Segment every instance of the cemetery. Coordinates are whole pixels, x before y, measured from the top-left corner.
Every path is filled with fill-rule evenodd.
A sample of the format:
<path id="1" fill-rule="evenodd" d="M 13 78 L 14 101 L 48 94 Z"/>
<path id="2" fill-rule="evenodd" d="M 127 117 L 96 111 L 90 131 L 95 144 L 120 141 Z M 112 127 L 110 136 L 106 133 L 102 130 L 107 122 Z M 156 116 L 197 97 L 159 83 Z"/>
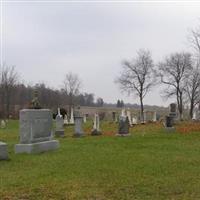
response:
<path id="1" fill-rule="evenodd" d="M 30 0 L 0 0 L 0 168 L 0 200 L 200 200 L 200 23 L 199 18 L 200 2 L 178 1 L 141 1 L 99 0 L 95 1 L 45 0 L 38 1 Z"/>
<path id="2" fill-rule="evenodd" d="M 157 119 L 154 111 L 144 111 L 147 113 L 146 122 L 139 121 L 131 124 L 130 119 L 136 118 L 136 114 L 129 108 L 125 108 L 120 111 L 115 111 L 115 115 L 111 109 L 107 114 L 107 118 L 100 120 L 98 112 L 86 115 L 79 106 L 72 109 L 70 120 L 75 125 L 64 124 L 64 119 L 67 120 L 66 116 L 62 116 L 58 107 L 56 118 L 53 120 L 51 111 L 47 109 L 25 109 L 20 111 L 19 120 L 8 120 L 0 130 L 0 151 L 0 160 L 1 187 L 0 194 L 3 199 L 125 199 L 192 199 L 193 196 L 198 197 L 200 196 L 199 190 L 200 184 L 198 177 L 200 173 L 200 162 L 199 158 L 200 140 L 200 120 L 185 121 L 181 122 L 176 120 L 176 105 L 170 105 L 168 115 L 164 118 Z M 127 137 L 116 137 L 118 136 L 129 136 Z M 192 181 L 193 185 L 188 183 Z"/>

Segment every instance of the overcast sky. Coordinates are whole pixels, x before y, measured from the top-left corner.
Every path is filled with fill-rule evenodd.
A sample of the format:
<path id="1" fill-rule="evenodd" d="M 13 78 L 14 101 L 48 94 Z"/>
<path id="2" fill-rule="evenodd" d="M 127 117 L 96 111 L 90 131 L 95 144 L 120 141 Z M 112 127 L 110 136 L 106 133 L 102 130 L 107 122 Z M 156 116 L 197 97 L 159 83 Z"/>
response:
<path id="1" fill-rule="evenodd" d="M 178 51 L 186 51 L 190 50 L 187 40 L 188 30 L 198 25 L 199 21 L 200 3 L 196 2 L 190 3 L 166 3 L 153 2 L 149 3 L 145 2 L 69 2 L 36 2 L 27 0 L 23 2 L 3 1 L 3 61 L 10 65 L 15 65 L 17 70 L 25 82 L 33 84 L 39 82 L 43 82 L 54 88 L 60 88 L 65 74 L 70 71 L 78 74 L 83 83 L 82 90 L 84 92 L 94 93 L 96 97 L 101 97 L 107 102 L 116 102 L 118 98 L 123 99 L 125 102 L 138 103 L 138 99 L 132 96 L 128 97 L 120 92 L 119 88 L 114 82 L 115 78 L 120 74 L 122 60 L 134 58 L 137 51 L 141 48 L 149 49 L 152 53 L 155 63 L 161 60 L 171 53 Z M 145 104 L 158 105 L 168 105 L 169 101 L 164 101 L 160 96 L 160 90 L 162 89 L 157 87 L 144 99 Z"/>

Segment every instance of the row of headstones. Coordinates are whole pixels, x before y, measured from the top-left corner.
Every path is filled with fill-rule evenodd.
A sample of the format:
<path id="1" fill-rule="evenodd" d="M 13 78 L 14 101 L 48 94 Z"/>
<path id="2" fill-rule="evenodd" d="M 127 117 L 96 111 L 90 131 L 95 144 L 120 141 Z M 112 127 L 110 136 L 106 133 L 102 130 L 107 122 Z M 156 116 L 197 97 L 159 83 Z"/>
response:
<path id="1" fill-rule="evenodd" d="M 59 141 L 54 139 L 54 135 L 52 131 L 52 112 L 48 109 L 25 109 L 20 111 L 20 143 L 15 145 L 15 153 L 38 153 L 56 149 L 60 147 Z M 116 135 L 123 136 L 127 136 L 129 132 L 129 126 L 128 117 L 120 116 L 118 134 Z M 75 131 L 74 136 L 79 137 L 85 135 L 82 129 L 83 117 L 77 112 L 74 117 L 75 126 Z M 64 133 L 63 127 L 64 121 L 59 111 L 56 119 L 57 121 L 55 135 L 63 135 Z M 97 113 L 94 117 L 94 122 L 93 129 L 91 135 L 100 135 L 101 133 L 100 129 L 99 116 Z M 0 160 L 8 159 L 7 144 L 0 141 Z"/>
<path id="2" fill-rule="evenodd" d="M 137 116 L 132 116 L 130 109 L 122 109 L 121 114 L 121 116 L 128 117 L 129 125 L 131 126 L 135 125 L 139 123 L 139 120 Z M 156 111 L 145 111 L 143 112 L 144 118 L 144 120 L 141 119 L 142 117 L 140 116 L 140 122 L 142 123 L 146 123 L 148 121 L 156 122 L 157 120 L 157 115 Z M 114 118 L 117 123 L 117 119 L 116 112 L 113 112 L 113 119 L 114 121 Z M 150 117 L 149 115 L 150 113 Z"/>
<path id="3" fill-rule="evenodd" d="M 83 136 L 84 134 L 83 128 L 82 127 L 82 123 L 87 121 L 83 118 L 79 111 L 77 111 L 75 116 L 73 116 L 73 121 L 70 122 L 74 122 L 70 124 L 75 124 L 74 129 L 74 136 L 79 137 Z M 58 107 L 58 113 L 55 120 L 56 120 L 56 126 L 55 135 L 58 136 L 64 136 L 64 125 L 66 125 L 65 121 L 65 117 L 63 120 L 63 117 L 60 112 L 60 110 Z M 100 128 L 100 124 L 99 115 L 97 114 L 94 115 L 94 120 L 92 132 L 91 134 L 94 135 L 100 135 L 101 133 Z"/>

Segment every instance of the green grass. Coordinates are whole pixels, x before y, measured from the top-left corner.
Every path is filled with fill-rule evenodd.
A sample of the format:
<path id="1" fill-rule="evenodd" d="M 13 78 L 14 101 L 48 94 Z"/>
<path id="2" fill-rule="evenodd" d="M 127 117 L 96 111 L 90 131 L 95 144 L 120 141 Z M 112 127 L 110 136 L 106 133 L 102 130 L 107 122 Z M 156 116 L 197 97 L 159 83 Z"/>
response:
<path id="1" fill-rule="evenodd" d="M 18 154 L 14 155 L 14 144 L 18 143 L 18 121 L 10 121 L 6 129 L 0 129 L 0 141 L 5 141 L 8 145 L 10 161 L 0 161 L 0 199 L 23 200 L 77 199 L 102 200 L 112 199 L 116 200 L 131 199 L 144 200 L 148 199 L 157 200 L 177 200 L 200 199 L 200 132 L 187 134 L 173 133 L 166 133 L 160 124 L 156 124 L 140 125 L 131 129 L 131 136 L 126 138 L 116 137 L 114 135 L 117 131 L 117 125 L 106 122 L 102 124 L 102 131 L 107 135 L 97 136 L 91 136 L 87 135 L 83 138 L 72 138 L 73 127 L 67 127 L 65 132 L 66 138 L 59 138 L 60 146 L 59 150 L 34 155 Z M 90 133 L 91 122 L 88 122 L 84 128 L 88 135 Z"/>

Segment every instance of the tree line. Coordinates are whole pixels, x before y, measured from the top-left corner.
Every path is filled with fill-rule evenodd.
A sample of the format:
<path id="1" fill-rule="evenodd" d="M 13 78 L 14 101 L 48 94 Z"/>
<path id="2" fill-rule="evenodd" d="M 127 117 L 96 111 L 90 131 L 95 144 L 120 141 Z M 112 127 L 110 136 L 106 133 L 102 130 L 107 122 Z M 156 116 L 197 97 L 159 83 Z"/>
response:
<path id="1" fill-rule="evenodd" d="M 74 74 L 70 72 L 65 75 L 61 89 L 53 89 L 49 87 L 44 83 L 37 84 L 33 85 L 27 85 L 21 82 L 19 77 L 20 77 L 14 66 L 9 66 L 5 65 L 0 68 L 0 118 L 8 118 L 17 114 L 18 110 L 24 108 L 29 108 L 29 105 L 33 97 L 34 91 L 38 91 L 39 101 L 43 108 L 49 108 L 56 109 L 59 107 L 64 107 L 68 104 L 70 110 L 72 106 L 76 105 L 85 106 L 103 106 L 104 102 L 100 97 L 95 100 L 94 94 L 90 93 L 80 93 L 81 82 L 78 75 Z"/>

